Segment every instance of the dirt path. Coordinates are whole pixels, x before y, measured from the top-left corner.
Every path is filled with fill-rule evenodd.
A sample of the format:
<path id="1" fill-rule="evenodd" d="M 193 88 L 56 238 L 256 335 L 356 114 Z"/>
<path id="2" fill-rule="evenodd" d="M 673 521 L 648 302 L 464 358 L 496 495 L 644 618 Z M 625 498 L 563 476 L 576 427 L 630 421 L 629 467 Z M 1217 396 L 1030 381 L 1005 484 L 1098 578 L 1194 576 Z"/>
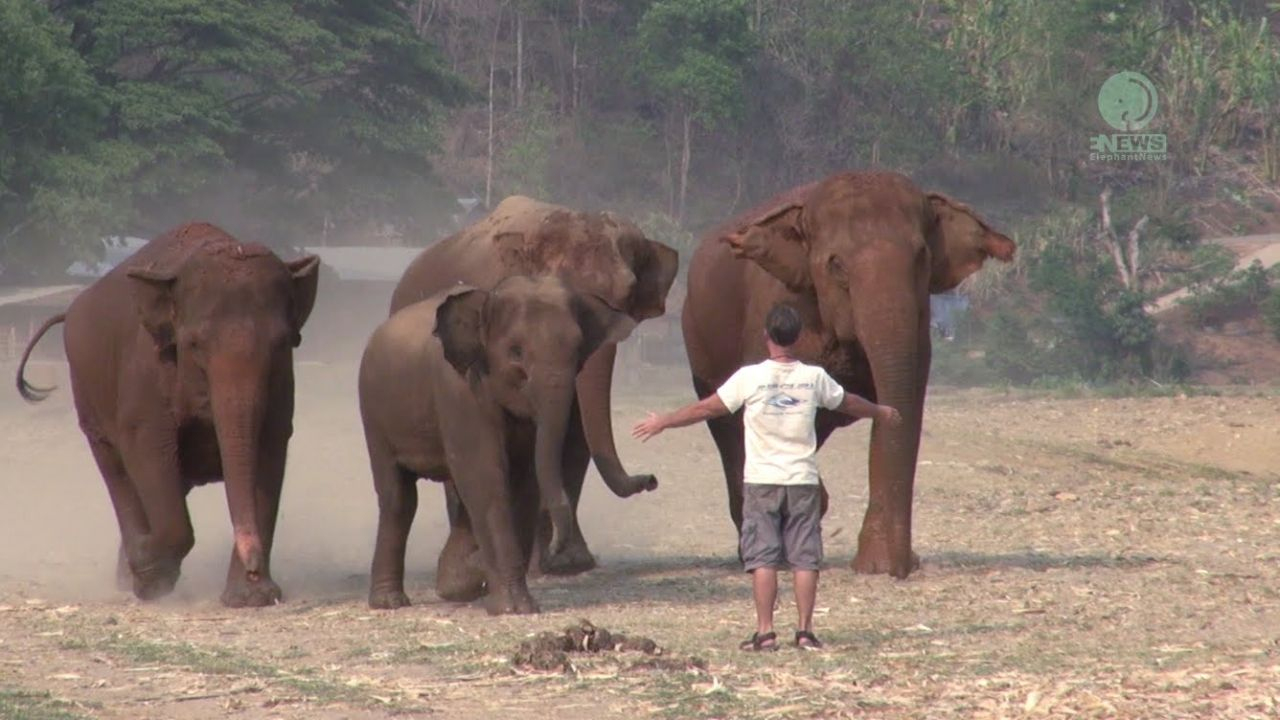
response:
<path id="1" fill-rule="evenodd" d="M 174 597 L 147 606 L 112 588 L 116 533 L 110 507 L 76 427 L 65 385 L 43 406 L 29 407 L 1 394 L 0 528 L 0 718 L 491 718 L 531 711 L 555 718 L 1062 717 L 1277 717 L 1280 657 L 1280 410 L 1274 395 L 1106 400 L 938 390 L 931 396 L 917 484 L 916 545 L 925 567 L 904 583 L 848 571 L 865 502 L 866 426 L 842 431 L 821 456 L 834 501 L 824 527 L 829 564 L 819 593 L 818 626 L 827 650 L 752 656 L 735 649 L 749 632 L 750 590 L 737 566 L 718 460 L 705 429 L 674 430 L 641 447 L 620 432 L 649 408 L 689 398 L 678 373 L 616 402 L 620 450 L 633 471 L 654 471 L 662 484 L 657 492 L 623 502 L 589 478 L 581 524 L 602 568 L 579 577 L 539 580 L 532 589 L 545 611 L 539 616 L 489 618 L 478 608 L 440 602 L 432 592 L 434 561 L 444 537 L 441 492 L 426 486 L 409 552 L 410 608 L 392 613 L 369 611 L 364 602 L 376 511 L 352 395 L 355 368 L 306 366 L 300 369 L 298 411 L 275 563 L 287 602 L 261 611 L 229 611 L 215 602 L 231 544 L 224 499 L 217 485 L 191 496 L 198 541 Z M 637 653 L 577 656 L 569 673 L 537 673 L 512 666 L 511 655 L 527 636 L 580 620 L 657 639 L 674 663 L 655 670 Z M 795 609 L 785 592 L 778 610 L 785 638 Z"/>
<path id="2" fill-rule="evenodd" d="M 1203 242 L 1223 245 L 1242 254 L 1232 271 L 1240 271 L 1246 269 L 1255 261 L 1260 262 L 1264 269 L 1280 264 L 1280 234 L 1268 234 L 1214 239 Z M 1159 314 L 1177 306 L 1178 301 L 1188 296 L 1190 292 L 1186 289 L 1180 289 L 1156 299 L 1148 305 L 1152 314 Z"/>

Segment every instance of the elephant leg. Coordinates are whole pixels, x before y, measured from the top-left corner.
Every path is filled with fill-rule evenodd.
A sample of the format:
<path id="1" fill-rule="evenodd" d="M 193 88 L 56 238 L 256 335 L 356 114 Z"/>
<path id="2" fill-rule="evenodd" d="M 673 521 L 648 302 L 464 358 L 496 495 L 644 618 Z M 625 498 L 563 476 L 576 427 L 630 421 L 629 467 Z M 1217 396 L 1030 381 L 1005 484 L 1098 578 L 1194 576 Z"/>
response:
<path id="1" fill-rule="evenodd" d="M 484 565 L 466 508 L 462 504 L 452 481 L 444 483 L 447 507 L 450 520 L 450 533 L 437 561 L 436 584 L 437 594 L 443 599 L 454 602 L 470 602 L 484 595 L 486 580 Z"/>
<path id="2" fill-rule="evenodd" d="M 580 523 L 575 522 L 573 532 L 561 553 L 552 562 L 547 562 L 547 551 L 552 534 L 550 515 L 539 509 L 536 541 L 529 567 L 531 576 L 537 577 L 543 574 L 560 575 L 574 575 L 594 569 L 598 564 L 589 549 L 582 533 Z M 567 425 L 563 456 L 563 473 L 565 488 L 576 516 L 587 470 L 590 462 L 590 451 L 587 444 L 580 413 L 575 405 Z"/>
<path id="3" fill-rule="evenodd" d="M 455 487 L 470 519 L 485 567 L 487 591 L 486 609 L 491 614 L 524 613 L 539 612 L 528 590 L 526 580 L 527 562 L 519 540 L 514 515 L 514 498 L 510 489 L 510 480 L 504 468 L 491 461 L 477 460 L 473 466 L 460 473 L 454 472 Z"/>
<path id="4" fill-rule="evenodd" d="M 706 422 L 719 453 L 725 477 L 730 515 L 736 529 L 740 534 L 742 523 L 743 481 L 745 462 L 745 439 L 742 413 L 738 412 L 731 415 L 719 417 Z M 699 398 L 704 398 L 715 392 L 715 388 L 696 378 L 694 382 L 695 390 Z"/>
<path id="5" fill-rule="evenodd" d="M 187 487 L 182 479 L 177 453 L 177 439 L 172 429 L 153 427 L 145 424 L 137 427 L 125 441 L 121 456 L 124 468 L 145 514 L 148 532 L 131 545 L 126 539 L 126 551 L 134 577 L 134 595 L 143 600 L 152 600 L 170 593 L 178 581 L 182 561 L 194 546 L 194 534 L 186 502 Z"/>
<path id="6" fill-rule="evenodd" d="M 132 590 L 133 586 L 133 576 L 126 550 L 125 543 L 122 541 L 119 547 L 118 552 L 116 571 L 116 585 L 118 590 L 122 592 L 128 592 Z"/>
<path id="7" fill-rule="evenodd" d="M 509 487 L 512 499 L 512 513 L 516 535 L 522 554 L 522 558 L 526 568 L 531 568 L 533 556 L 540 539 L 538 533 L 542 527 L 544 514 L 541 508 L 541 496 L 532 463 L 514 464 L 513 462 Z"/>
<path id="8" fill-rule="evenodd" d="M 283 598 L 281 590 L 270 574 L 270 560 L 284 477 L 287 439 L 267 436 L 262 443 L 258 465 L 258 485 L 254 488 L 255 496 L 256 521 L 262 546 L 262 566 L 259 579 L 251 582 L 240 558 L 233 544 L 227 578 L 221 600 L 226 607 L 263 607 L 279 603 Z"/>
<path id="9" fill-rule="evenodd" d="M 400 466 L 390 451 L 381 448 L 375 449 L 371 443 L 370 452 L 379 512 L 379 517 L 370 579 L 369 606 L 376 609 L 394 609 L 409 606 L 410 602 L 404 589 L 405 558 L 408 538 L 418 505 L 417 477 Z"/>
<path id="10" fill-rule="evenodd" d="M 149 533 L 145 510 L 130 479 L 125 471 L 124 465 L 117 451 L 105 441 L 90 438 L 89 443 L 92 454 L 107 487 L 121 536 L 116 571 L 117 588 L 126 592 L 134 590 L 134 576 L 130 554 L 141 564 L 145 559 L 139 554 L 145 543 L 144 539 Z"/>

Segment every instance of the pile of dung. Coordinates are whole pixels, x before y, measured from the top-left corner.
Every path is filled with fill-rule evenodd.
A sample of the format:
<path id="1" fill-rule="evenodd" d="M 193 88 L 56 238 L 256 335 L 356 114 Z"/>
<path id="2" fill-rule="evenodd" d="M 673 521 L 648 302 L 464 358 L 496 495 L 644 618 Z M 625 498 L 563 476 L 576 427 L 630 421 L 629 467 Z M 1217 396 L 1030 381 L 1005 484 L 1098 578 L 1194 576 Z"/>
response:
<path id="1" fill-rule="evenodd" d="M 704 670 L 706 662 L 698 658 L 681 660 L 665 656 L 663 648 L 650 638 L 611 632 L 605 628 L 596 626 L 586 619 L 566 628 L 561 632 L 544 632 L 522 643 L 512 659 L 514 666 L 543 671 L 573 672 L 570 654 L 596 654 L 610 652 L 637 652 L 647 656 L 629 665 L 630 669 L 686 670 L 695 668 Z"/>

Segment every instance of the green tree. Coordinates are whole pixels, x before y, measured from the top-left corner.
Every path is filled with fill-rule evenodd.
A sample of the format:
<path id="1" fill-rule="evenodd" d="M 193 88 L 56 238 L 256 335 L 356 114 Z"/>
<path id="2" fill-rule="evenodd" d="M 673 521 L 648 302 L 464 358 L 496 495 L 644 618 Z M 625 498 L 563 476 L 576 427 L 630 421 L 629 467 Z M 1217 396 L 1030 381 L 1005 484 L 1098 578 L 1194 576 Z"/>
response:
<path id="1" fill-rule="evenodd" d="M 108 115 L 108 102 L 83 60 L 70 46 L 71 25 L 53 16 L 45 4 L 23 0 L 0 0 L 0 263 L 41 269 L 54 259 L 62 259 L 85 247 L 102 221 L 119 220 L 124 203 L 117 184 L 137 166 L 137 157 L 124 146 L 100 139 L 100 127 Z"/>
<path id="2" fill-rule="evenodd" d="M 0 93 L 8 147 L 23 148 L 22 175 L 6 170 L 4 219 L 11 255 L 65 255 L 50 239 L 60 236 L 77 242 L 123 230 L 148 233 L 193 216 L 210 218 L 269 242 L 305 242 L 332 225 L 373 217 L 411 227 L 422 216 L 432 177 L 429 156 L 437 147 L 436 123 L 442 107 L 467 97 L 463 84 L 447 70 L 431 45 L 419 37 L 395 0 L 295 3 L 282 0 L 70 0 L 51 13 L 43 3 L 3 0 L 0 32 L 6 35 Z M 42 121 L 38 131 L 17 116 L 23 112 Z"/>
<path id="3" fill-rule="evenodd" d="M 679 222 L 683 220 L 686 206 L 694 124 L 710 132 L 741 111 L 745 71 L 756 47 L 749 26 L 746 0 L 658 0 L 643 14 L 637 30 L 641 61 L 639 69 L 655 90 L 672 108 L 680 126 L 679 188 L 671 212 Z"/>

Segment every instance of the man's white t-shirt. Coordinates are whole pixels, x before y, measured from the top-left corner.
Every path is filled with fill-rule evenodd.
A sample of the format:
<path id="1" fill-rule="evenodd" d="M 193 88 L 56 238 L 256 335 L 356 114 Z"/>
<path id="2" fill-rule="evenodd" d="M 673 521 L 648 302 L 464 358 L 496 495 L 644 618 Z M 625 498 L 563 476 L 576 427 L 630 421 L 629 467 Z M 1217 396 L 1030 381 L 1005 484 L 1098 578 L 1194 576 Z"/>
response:
<path id="1" fill-rule="evenodd" d="M 819 484 L 816 459 L 816 435 L 814 421 L 818 408 L 835 409 L 844 399 L 845 391 L 823 368 L 794 361 L 784 363 L 769 359 L 758 364 L 742 367 L 717 390 L 717 394 L 731 413 L 745 405 L 745 461 L 744 482 L 758 484 L 795 485 Z"/>

